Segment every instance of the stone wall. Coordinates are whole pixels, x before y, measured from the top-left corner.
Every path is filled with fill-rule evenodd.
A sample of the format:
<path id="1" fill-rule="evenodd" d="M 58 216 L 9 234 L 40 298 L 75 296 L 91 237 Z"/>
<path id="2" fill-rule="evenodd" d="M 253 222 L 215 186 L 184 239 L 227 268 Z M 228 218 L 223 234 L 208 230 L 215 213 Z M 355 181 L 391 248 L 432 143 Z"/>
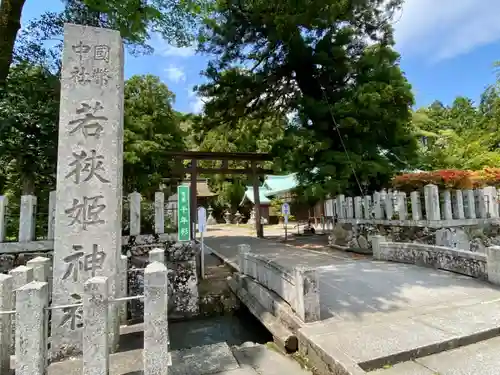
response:
<path id="1" fill-rule="evenodd" d="M 161 240 L 158 236 L 152 235 L 148 238 L 144 238 L 141 244 L 136 245 L 133 236 L 127 245 L 122 247 L 129 260 L 128 287 L 128 296 L 143 295 L 143 271 L 149 262 L 149 251 L 155 248 L 165 249 L 165 261 L 168 269 L 169 287 L 169 307 L 168 314 L 170 319 L 180 319 L 189 318 L 198 315 L 199 309 L 197 261 L 200 250 L 200 245 L 194 242 L 181 243 L 170 240 Z M 129 319 L 135 321 L 143 317 L 143 303 L 139 300 L 129 301 Z"/>
<path id="2" fill-rule="evenodd" d="M 329 236 L 329 245 L 336 248 L 347 249 L 356 249 L 368 253 L 372 253 L 372 236 L 377 235 L 383 235 L 388 242 L 409 243 L 418 243 L 422 244 L 440 246 L 474 252 L 485 253 L 487 247 L 500 245 L 500 224 L 498 220 L 476 220 L 471 224 L 455 220 L 456 226 L 441 227 L 429 223 L 414 223 L 414 225 L 403 225 L 396 223 L 371 223 L 367 221 L 359 223 L 353 222 L 340 222 L 335 225 Z"/>
<path id="3" fill-rule="evenodd" d="M 199 245 L 194 242 L 186 243 L 177 243 L 172 236 L 162 235 L 143 235 L 139 236 L 124 237 L 122 249 L 122 254 L 127 255 L 128 261 L 128 296 L 143 295 L 143 289 L 144 269 L 148 263 L 148 252 L 155 247 L 165 249 L 165 259 L 168 270 L 169 284 L 169 318 L 176 319 L 188 318 L 198 314 L 198 294 L 197 259 L 199 255 Z M 30 260 L 38 256 L 47 257 L 52 261 L 53 251 L 48 250 L 40 252 L 23 252 L 12 254 L 0 254 L 0 273 L 5 273 L 19 266 L 24 265 Z M 128 301 L 128 318 L 134 321 L 142 319 L 143 313 L 143 302 L 139 300 Z M 52 278 L 51 272 L 48 279 Z"/>
<path id="4" fill-rule="evenodd" d="M 385 242 L 383 236 L 376 236 L 372 238 L 373 242 L 373 254 L 375 259 L 400 262 L 441 269 L 473 277 L 484 280 L 488 280 L 487 263 L 487 255 L 479 253 L 425 244 L 407 243 Z"/>

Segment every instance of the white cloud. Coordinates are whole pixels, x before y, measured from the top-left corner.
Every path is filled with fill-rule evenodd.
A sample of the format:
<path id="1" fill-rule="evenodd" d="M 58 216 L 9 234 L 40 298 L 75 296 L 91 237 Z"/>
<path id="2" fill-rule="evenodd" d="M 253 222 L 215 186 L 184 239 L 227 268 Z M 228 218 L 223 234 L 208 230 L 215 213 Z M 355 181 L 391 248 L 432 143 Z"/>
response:
<path id="1" fill-rule="evenodd" d="M 395 30 L 396 46 L 399 51 L 406 55 L 415 55 L 426 56 L 427 60 L 435 62 L 465 54 L 479 47 L 500 41 L 500 23 L 498 17 L 500 10 L 500 1 L 496 0 L 406 0 L 403 9 L 400 19 L 394 24 Z"/>
<path id="2" fill-rule="evenodd" d="M 187 89 L 187 93 L 189 101 L 191 112 L 198 114 L 202 112 L 205 104 L 206 99 L 196 93 L 193 89 L 194 86 L 189 86 Z"/>
<path id="3" fill-rule="evenodd" d="M 196 53 L 195 46 L 183 47 L 177 47 L 167 44 L 160 34 L 154 33 L 150 40 L 151 45 L 154 49 L 155 55 L 173 57 L 187 58 L 192 56 Z"/>
<path id="4" fill-rule="evenodd" d="M 179 67 L 172 64 L 167 68 L 166 67 L 165 71 L 167 78 L 171 81 L 176 83 L 181 81 L 185 81 L 186 79 L 186 75 L 183 69 Z"/>
<path id="5" fill-rule="evenodd" d="M 193 47 L 176 47 L 169 45 L 167 45 L 161 52 L 162 55 L 167 56 L 172 56 L 186 58 L 186 57 L 190 57 L 194 55 L 196 51 Z"/>

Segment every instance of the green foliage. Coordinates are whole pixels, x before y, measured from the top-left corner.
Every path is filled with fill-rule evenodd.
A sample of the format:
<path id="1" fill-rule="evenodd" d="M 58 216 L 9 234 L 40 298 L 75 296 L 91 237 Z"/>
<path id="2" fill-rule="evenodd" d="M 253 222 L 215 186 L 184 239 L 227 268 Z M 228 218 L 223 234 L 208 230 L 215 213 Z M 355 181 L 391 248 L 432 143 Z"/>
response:
<path id="1" fill-rule="evenodd" d="M 421 108 L 414 112 L 412 122 L 415 134 L 421 140 L 419 168 L 425 170 L 451 169 L 474 170 L 479 170 L 485 167 L 496 167 L 500 165 L 500 154 L 499 150 L 500 142 L 500 97 L 495 86 L 491 86 L 485 90 L 478 106 L 474 106 L 472 100 L 462 97 L 457 97 L 451 106 L 445 106 L 437 101 L 427 108 Z"/>
<path id="2" fill-rule="evenodd" d="M 6 93 L 0 100 L 0 160 L 6 175 L 4 179 L 4 188 L 10 189 L 16 196 L 43 191 L 48 194 L 49 189 L 55 188 L 55 171 L 57 156 L 57 131 L 59 112 L 59 101 L 60 89 L 59 78 L 43 66 L 35 65 L 26 62 L 15 65 L 10 71 Z"/>
<path id="3" fill-rule="evenodd" d="M 281 140 L 273 144 L 273 151 L 283 169 L 298 172 L 303 183 L 317 186 L 316 192 L 335 192 L 348 189 L 360 190 L 353 173 L 358 177 L 359 183 L 366 187 L 388 182 L 394 172 L 412 162 L 416 155 L 416 142 L 409 125 L 413 98 L 410 86 L 398 67 L 399 55 L 392 49 L 393 41 L 390 14 L 400 7 L 401 1 L 384 2 L 380 0 L 358 2 L 313 0 L 302 0 L 291 6 L 289 2 L 281 0 L 273 2 L 258 0 L 243 3 L 233 0 L 221 0 L 217 3 L 217 16 L 207 21 L 204 36 L 201 40 L 201 49 L 215 55 L 205 73 L 210 82 L 200 87 L 201 94 L 210 99 L 205 108 L 206 115 L 211 119 L 210 128 L 223 126 L 235 130 L 240 128 L 240 119 L 283 118 L 285 114 L 296 112 L 297 116 L 287 127 Z"/>
<path id="4" fill-rule="evenodd" d="M 145 197 L 151 199 L 160 186 L 162 179 L 169 176 L 173 165 L 172 158 L 166 155 L 167 151 L 184 149 L 183 133 L 179 126 L 178 116 L 172 111 L 173 94 L 168 88 L 158 77 L 150 75 L 134 76 L 125 82 L 124 161 L 124 188 L 125 194 L 135 191 L 140 192 Z"/>

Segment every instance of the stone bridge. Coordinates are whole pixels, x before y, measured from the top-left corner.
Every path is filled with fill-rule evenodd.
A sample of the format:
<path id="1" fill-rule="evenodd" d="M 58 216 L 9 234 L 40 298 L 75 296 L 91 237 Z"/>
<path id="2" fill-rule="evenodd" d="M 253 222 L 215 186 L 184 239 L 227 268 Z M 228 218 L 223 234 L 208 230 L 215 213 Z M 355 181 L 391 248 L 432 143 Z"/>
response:
<path id="1" fill-rule="evenodd" d="M 495 258 L 497 248 L 490 248 L 488 254 L 482 258 L 468 254 L 446 254 L 432 257 L 416 257 L 412 247 L 413 256 L 398 258 L 401 248 L 395 250 L 381 239 L 375 242 L 374 253 L 380 260 L 375 260 L 370 257 L 358 257 L 341 252 L 306 250 L 274 241 L 252 238 L 242 230 L 210 231 L 205 241 L 210 250 L 239 271 L 230 283 L 240 298 L 274 335 L 275 341 L 288 349 L 298 349 L 321 374 L 360 374 L 399 375 L 411 374 L 434 375 L 456 374 L 459 369 L 461 374 L 485 374 L 492 373 L 500 343 L 500 314 L 500 289 L 491 283 L 443 269 L 467 273 L 469 269 L 476 270 L 468 261 L 479 263 L 483 280 L 490 273 L 492 281 L 496 280 L 497 264 Z M 476 357 L 480 349 L 482 358 Z M 426 265 L 425 259 L 432 260 Z"/>

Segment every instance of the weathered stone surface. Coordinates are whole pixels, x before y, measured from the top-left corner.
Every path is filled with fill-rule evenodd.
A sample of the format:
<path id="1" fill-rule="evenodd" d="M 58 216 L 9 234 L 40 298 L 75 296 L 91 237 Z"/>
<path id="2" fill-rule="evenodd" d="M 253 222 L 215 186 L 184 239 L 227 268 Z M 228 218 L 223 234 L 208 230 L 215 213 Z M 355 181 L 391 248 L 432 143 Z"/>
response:
<path id="1" fill-rule="evenodd" d="M 158 242 L 157 236 L 151 236 L 149 244 L 133 245 L 133 241 L 124 248 L 124 251 L 131 254 L 131 268 L 128 273 L 128 285 L 129 295 L 142 295 L 144 290 L 144 269 L 149 261 L 149 252 L 155 248 L 164 248 L 169 280 L 169 316 L 173 318 L 185 318 L 195 316 L 199 313 L 199 307 L 198 280 L 196 270 L 196 262 L 195 260 L 200 249 L 199 245 L 193 242 L 178 243 L 174 241 L 168 241 Z M 142 319 L 143 311 L 143 302 L 139 300 L 129 301 L 128 308 L 131 320 Z"/>
<path id="2" fill-rule="evenodd" d="M 487 260 L 487 271 L 488 279 L 492 284 L 500 285 L 500 246 L 492 246 L 488 247 L 486 256 Z"/>
<path id="3" fill-rule="evenodd" d="M 168 282 L 167 269 L 164 264 L 156 261 L 146 266 L 144 277 L 144 350 L 143 354 L 144 358 L 144 375 L 153 375 L 166 374 L 170 362 L 169 351 L 168 322 Z"/>
<path id="4" fill-rule="evenodd" d="M 83 326 L 83 375 L 104 375 L 109 373 L 109 329 L 110 331 L 108 310 L 109 300 L 109 278 L 102 276 L 96 276 L 88 280 L 84 283 L 83 304 L 83 315 L 84 319 Z"/>
<path id="5" fill-rule="evenodd" d="M 20 210 L 19 233 L 19 242 L 31 241 L 35 239 L 35 222 L 37 202 L 37 198 L 32 195 L 22 195 L 21 198 Z"/>
<path id="6" fill-rule="evenodd" d="M 110 296 L 115 296 L 118 265 L 121 246 L 123 135 L 123 45 L 119 32 L 113 30 L 66 24 L 64 31 L 64 46 L 61 79 L 61 106 L 58 147 L 57 180 L 53 276 L 53 304 L 62 305 L 81 302 L 84 281 L 94 276 L 109 276 Z M 52 317 L 52 334 L 51 357 L 57 357 L 82 351 L 82 322 L 78 317 L 67 319 L 75 311 L 54 310 Z M 111 304 L 110 309 L 110 324 L 112 335 L 116 336 L 117 323 L 116 304 Z"/>
<path id="7" fill-rule="evenodd" d="M 23 286 L 16 291 L 16 314 L 15 318 L 16 322 L 15 347 L 16 365 L 16 375 L 46 375 L 46 369 L 47 341 L 44 309 L 48 306 L 48 283 L 34 281 Z"/>
<path id="8" fill-rule="evenodd" d="M 8 374 L 10 370 L 10 355 L 12 343 L 12 322 L 14 314 L 0 314 L 0 374 Z M 13 294 L 13 280 L 12 276 L 3 274 L 0 273 L 0 311 L 13 311 L 15 308 Z"/>
<path id="9" fill-rule="evenodd" d="M 378 259 L 394 261 L 432 267 L 450 271 L 466 275 L 485 280 L 488 279 L 486 256 L 482 254 L 461 250 L 457 250 L 436 246 L 423 244 L 409 243 L 383 242 L 379 244 L 380 250 Z"/>

